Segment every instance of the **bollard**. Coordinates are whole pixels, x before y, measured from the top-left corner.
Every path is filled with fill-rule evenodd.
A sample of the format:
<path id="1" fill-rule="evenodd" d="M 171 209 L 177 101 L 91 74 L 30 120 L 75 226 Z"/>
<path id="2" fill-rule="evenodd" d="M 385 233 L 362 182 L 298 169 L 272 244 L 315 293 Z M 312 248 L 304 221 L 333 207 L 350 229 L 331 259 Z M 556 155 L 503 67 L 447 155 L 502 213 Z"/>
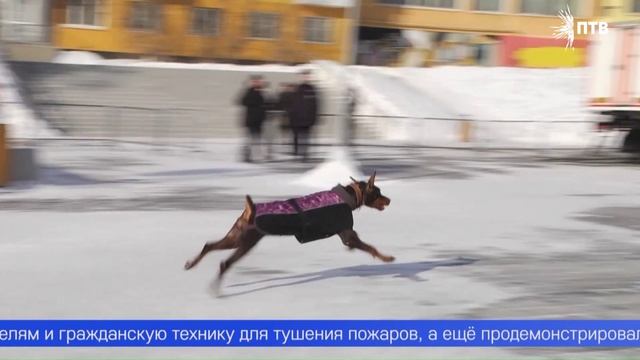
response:
<path id="1" fill-rule="evenodd" d="M 460 140 L 463 142 L 470 142 L 472 138 L 472 122 L 468 120 L 462 120 L 460 124 Z"/>
<path id="2" fill-rule="evenodd" d="M 9 176 L 9 171 L 8 148 L 6 130 L 6 124 L 0 124 L 0 187 L 8 186 Z"/>

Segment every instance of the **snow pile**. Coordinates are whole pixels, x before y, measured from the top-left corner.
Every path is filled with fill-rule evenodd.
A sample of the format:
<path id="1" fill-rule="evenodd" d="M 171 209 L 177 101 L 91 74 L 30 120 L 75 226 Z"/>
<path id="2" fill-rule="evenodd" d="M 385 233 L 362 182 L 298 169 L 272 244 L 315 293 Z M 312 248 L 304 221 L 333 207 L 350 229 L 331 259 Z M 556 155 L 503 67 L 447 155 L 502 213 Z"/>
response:
<path id="1" fill-rule="evenodd" d="M 66 64 L 87 65 L 129 66 L 134 67 L 159 68 L 176 69 L 194 69 L 207 70 L 230 71 L 257 72 L 277 72 L 294 73 L 310 66 L 308 65 L 299 65 L 293 66 L 276 64 L 254 65 L 244 65 L 213 63 L 189 63 L 169 62 L 155 61 L 140 59 L 104 59 L 99 55 L 91 52 L 83 51 L 60 51 L 57 56 L 53 59 L 54 63 Z"/>
<path id="2" fill-rule="evenodd" d="M 589 113 L 585 105 L 589 68 L 557 69 L 533 69 L 492 67 L 457 67 L 449 66 L 429 69 L 401 69 L 398 74 L 403 80 L 412 82 L 430 97 L 463 114 L 468 114 L 472 119 L 485 122 L 480 123 L 477 129 L 486 141 L 560 145 L 584 145 L 592 135 L 594 114 Z"/>
<path id="3" fill-rule="evenodd" d="M 400 77 L 397 68 L 371 67 L 356 66 L 350 69 L 354 85 L 357 87 L 360 103 L 357 110 L 357 115 L 365 115 L 360 120 L 360 126 L 367 126 L 385 140 L 407 143 L 447 144 L 455 140 L 457 131 L 455 122 L 438 120 L 424 120 L 424 118 L 437 119 L 457 119 L 461 116 L 452 108 L 446 106 L 435 98 L 428 95 L 414 81 L 407 81 Z M 365 112 L 374 110 L 370 113 Z"/>
<path id="4" fill-rule="evenodd" d="M 34 112 L 25 105 L 17 87 L 15 78 L 13 73 L 8 67 L 4 61 L 0 61 L 0 93 L 0 123 L 7 124 L 7 136 L 10 138 L 38 138 L 52 136 L 55 132 L 48 128 L 45 122 L 38 118 Z"/>
<path id="5" fill-rule="evenodd" d="M 345 148 L 340 147 L 335 149 L 327 161 L 315 168 L 307 172 L 293 182 L 293 184 L 305 186 L 320 189 L 325 189 L 336 185 L 337 182 L 349 182 L 350 176 L 359 179 L 364 178 L 358 167 Z"/>
<path id="6" fill-rule="evenodd" d="M 92 65 L 97 65 L 101 64 L 104 60 L 101 56 L 95 53 L 86 51 L 60 51 L 53 60 L 54 63 L 67 64 Z"/>
<path id="7" fill-rule="evenodd" d="M 474 141 L 490 145 L 563 146 L 583 146 L 593 142 L 593 123 L 597 116 L 589 112 L 585 105 L 588 68 L 562 69 L 534 69 L 491 67 L 460 67 L 450 66 L 431 68 L 391 68 L 350 66 L 351 82 L 357 86 L 361 101 L 358 111 L 360 115 L 371 115 L 379 134 L 386 140 L 425 143 L 433 145 L 459 144 L 461 119 L 474 120 Z M 404 117 L 396 119 L 375 119 L 379 115 Z M 373 125 L 369 118 L 364 124 Z"/>
<path id="8" fill-rule="evenodd" d="M 431 68 L 402 68 L 395 71 L 398 77 L 413 84 L 427 95 L 436 99 L 450 108 L 456 108 L 461 112 L 469 113 L 479 120 L 529 120 L 548 121 L 567 120 L 576 121 L 583 120 L 587 112 L 585 106 L 588 68 L 550 69 L 538 69 L 491 67 L 464 67 L 446 66 Z"/>

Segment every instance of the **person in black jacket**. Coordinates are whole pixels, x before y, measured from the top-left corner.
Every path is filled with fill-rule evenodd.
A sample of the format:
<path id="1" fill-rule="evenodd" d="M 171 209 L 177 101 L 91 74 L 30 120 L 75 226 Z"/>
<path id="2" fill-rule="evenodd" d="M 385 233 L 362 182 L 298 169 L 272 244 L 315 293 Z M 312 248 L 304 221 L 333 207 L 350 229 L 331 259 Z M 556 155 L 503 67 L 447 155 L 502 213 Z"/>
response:
<path id="1" fill-rule="evenodd" d="M 292 97 L 291 114 L 290 120 L 293 136 L 294 155 L 300 155 L 305 162 L 308 158 L 308 147 L 312 128 L 317 122 L 319 109 L 317 92 L 315 87 L 311 82 L 311 74 L 309 70 L 305 70 L 301 73 L 302 77 L 302 81 L 295 90 Z"/>
<path id="2" fill-rule="evenodd" d="M 244 93 L 239 102 L 245 109 L 245 119 L 244 124 L 248 132 L 248 139 L 244 149 L 244 160 L 251 163 L 254 159 L 256 147 L 261 147 L 262 126 L 266 117 L 266 107 L 265 98 L 263 94 L 263 78 L 259 75 L 252 75 L 249 80 L 249 87 Z"/>

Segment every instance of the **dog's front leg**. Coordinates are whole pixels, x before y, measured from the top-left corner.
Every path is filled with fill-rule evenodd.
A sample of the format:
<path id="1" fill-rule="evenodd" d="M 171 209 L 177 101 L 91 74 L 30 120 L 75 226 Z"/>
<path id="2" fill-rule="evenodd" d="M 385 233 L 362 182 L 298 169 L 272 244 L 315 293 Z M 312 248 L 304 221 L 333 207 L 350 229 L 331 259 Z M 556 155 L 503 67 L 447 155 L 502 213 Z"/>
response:
<path id="1" fill-rule="evenodd" d="M 338 234 L 340 237 L 344 245 L 345 245 L 351 249 L 358 249 L 366 252 L 370 254 L 375 258 L 377 258 L 385 262 L 392 262 L 396 259 L 394 257 L 382 254 L 374 247 L 362 241 L 354 230 L 345 230 Z"/>

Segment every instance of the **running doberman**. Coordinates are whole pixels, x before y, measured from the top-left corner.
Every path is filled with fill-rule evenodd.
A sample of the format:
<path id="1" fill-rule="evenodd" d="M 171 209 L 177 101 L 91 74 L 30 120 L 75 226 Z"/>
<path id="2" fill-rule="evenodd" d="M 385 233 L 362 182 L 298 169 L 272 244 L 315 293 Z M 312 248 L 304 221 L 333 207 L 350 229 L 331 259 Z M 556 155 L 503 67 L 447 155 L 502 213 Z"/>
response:
<path id="1" fill-rule="evenodd" d="M 380 190 L 375 184 L 375 172 L 367 182 L 351 178 L 352 182 L 346 186 L 338 185 L 330 190 L 288 200 L 254 204 L 250 196 L 246 196 L 245 209 L 222 240 L 206 243 L 200 254 L 185 263 L 185 269 L 189 270 L 199 263 L 205 255 L 214 250 L 237 249 L 230 257 L 220 263 L 220 268 L 216 281 L 216 288 L 224 275 L 234 263 L 244 256 L 266 235 L 284 235 L 295 236 L 301 244 L 330 237 L 337 234 L 345 245 L 350 249 L 360 249 L 385 262 L 394 262 L 394 257 L 382 254 L 374 247 L 362 241 L 353 229 L 352 211 L 364 206 L 377 209 L 381 211 L 390 204 L 390 199 L 382 194 Z"/>

